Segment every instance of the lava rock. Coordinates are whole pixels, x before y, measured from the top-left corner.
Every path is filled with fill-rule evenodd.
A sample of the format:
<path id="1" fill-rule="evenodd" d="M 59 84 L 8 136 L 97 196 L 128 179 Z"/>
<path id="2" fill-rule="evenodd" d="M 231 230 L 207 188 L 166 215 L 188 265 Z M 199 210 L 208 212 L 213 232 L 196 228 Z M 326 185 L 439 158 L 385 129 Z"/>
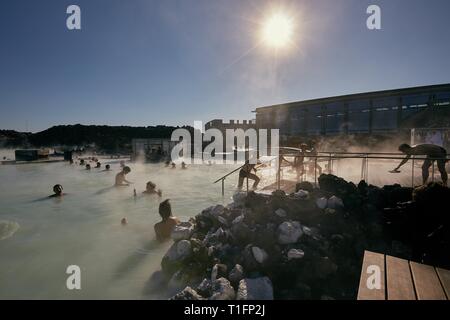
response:
<path id="1" fill-rule="evenodd" d="M 189 222 L 183 222 L 185 223 L 181 223 L 176 226 L 175 227 L 171 234 L 171 238 L 175 241 L 186 240 L 190 238 L 194 230 L 193 224 Z"/>
<path id="2" fill-rule="evenodd" d="M 292 244 L 297 242 L 303 234 L 303 231 L 301 226 L 299 222 L 295 221 L 286 221 L 279 225 L 277 232 L 278 232 L 278 243 L 283 245 L 288 244 Z"/>
<path id="3" fill-rule="evenodd" d="M 214 281 L 219 278 L 228 276 L 227 275 L 227 266 L 224 264 L 215 264 L 213 268 L 211 274 L 211 281 Z"/>
<path id="4" fill-rule="evenodd" d="M 262 249 L 258 247 L 252 247 L 252 250 L 253 256 L 258 263 L 262 264 L 267 260 L 268 256 L 267 252 Z"/>
<path id="5" fill-rule="evenodd" d="M 299 259 L 303 258 L 305 254 L 303 250 L 299 249 L 290 249 L 287 254 L 288 260 Z"/>
<path id="6" fill-rule="evenodd" d="M 187 287 L 177 294 L 168 300 L 205 300 L 202 296 L 198 294 L 195 290 L 188 286 Z"/>
<path id="7" fill-rule="evenodd" d="M 228 278 L 232 284 L 238 284 L 240 280 L 242 280 L 244 277 L 245 276 L 243 267 L 239 264 L 236 264 L 230 272 Z"/>
<path id="8" fill-rule="evenodd" d="M 212 283 L 212 294 L 210 298 L 210 300 L 231 300 L 235 299 L 236 295 L 236 294 L 233 288 L 228 280 L 222 277 L 216 280 Z"/>
<path id="9" fill-rule="evenodd" d="M 309 193 L 313 192 L 314 188 L 313 184 L 307 181 L 305 181 L 303 182 L 297 183 L 296 188 L 296 192 L 298 192 L 300 190 L 304 190 L 309 192 Z"/>
<path id="10" fill-rule="evenodd" d="M 259 277 L 261 278 L 250 279 L 248 278 L 240 280 L 237 296 L 237 300 L 274 300 L 272 281 L 267 277 Z"/>

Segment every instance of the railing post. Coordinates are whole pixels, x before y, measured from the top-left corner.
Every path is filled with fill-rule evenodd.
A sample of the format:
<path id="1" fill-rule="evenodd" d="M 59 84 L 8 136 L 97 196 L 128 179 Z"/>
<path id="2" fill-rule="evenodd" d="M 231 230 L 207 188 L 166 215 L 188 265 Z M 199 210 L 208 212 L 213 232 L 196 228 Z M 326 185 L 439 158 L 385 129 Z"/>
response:
<path id="1" fill-rule="evenodd" d="M 435 182 L 435 161 L 433 161 L 432 164 L 432 182 Z"/>
<path id="2" fill-rule="evenodd" d="M 317 156 L 315 156 L 315 160 L 314 173 L 314 181 L 316 188 L 317 186 Z"/>
<path id="3" fill-rule="evenodd" d="M 248 176 L 246 179 L 246 191 L 248 195 L 249 189 Z"/>
<path id="4" fill-rule="evenodd" d="M 415 159 L 413 155 L 412 160 L 412 188 L 414 188 L 414 182 L 415 166 Z"/>
<path id="5" fill-rule="evenodd" d="M 225 179 L 222 179 L 222 197 L 224 197 L 224 183 Z"/>
<path id="6" fill-rule="evenodd" d="M 331 174 L 332 172 L 332 170 L 331 165 L 332 167 L 331 153 L 329 153 L 328 168 L 328 174 Z"/>
<path id="7" fill-rule="evenodd" d="M 280 174 L 281 168 L 281 157 L 282 156 L 278 155 L 278 170 L 277 185 L 277 189 L 280 190 L 281 184 L 281 178 Z"/>
<path id="8" fill-rule="evenodd" d="M 366 155 L 367 159 L 366 157 L 366 183 L 369 184 L 369 162 L 370 158 L 369 160 L 368 155 Z"/>

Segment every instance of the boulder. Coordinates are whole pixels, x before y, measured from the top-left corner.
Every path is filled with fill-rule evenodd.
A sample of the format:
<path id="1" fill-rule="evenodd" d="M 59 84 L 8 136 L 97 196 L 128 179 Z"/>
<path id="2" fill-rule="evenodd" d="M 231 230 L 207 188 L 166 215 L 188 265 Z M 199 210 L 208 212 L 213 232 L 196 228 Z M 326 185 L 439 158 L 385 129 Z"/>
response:
<path id="1" fill-rule="evenodd" d="M 171 238 L 175 241 L 186 240 L 190 238 L 194 230 L 194 227 L 192 223 L 188 222 L 183 222 L 185 223 L 181 223 L 175 227 L 171 234 Z"/>
<path id="2" fill-rule="evenodd" d="M 182 262 L 192 254 L 191 242 L 187 240 L 180 240 L 182 241 L 176 242 L 172 245 L 164 256 L 161 263 L 162 269 L 165 273 L 172 274 L 176 271 L 182 266 Z"/>
<path id="3" fill-rule="evenodd" d="M 216 280 L 212 283 L 212 296 L 211 294 L 210 300 L 234 300 L 236 295 L 234 290 L 229 281 L 223 277 Z"/>
<path id="4" fill-rule="evenodd" d="M 323 197 L 316 199 L 316 204 L 319 209 L 325 209 L 327 207 L 328 203 L 328 202 L 327 198 Z"/>
<path id="5" fill-rule="evenodd" d="M 227 275 L 227 266 L 224 264 L 215 264 L 212 270 L 211 275 L 211 281 L 214 281 L 219 278 L 228 276 Z"/>
<path id="6" fill-rule="evenodd" d="M 267 252 L 264 250 L 258 247 L 252 247 L 252 251 L 254 259 L 259 263 L 261 264 L 265 262 L 267 260 L 268 256 Z"/>
<path id="7" fill-rule="evenodd" d="M 233 202 L 235 206 L 241 206 L 245 204 L 245 201 L 247 197 L 247 193 L 245 192 L 238 192 L 234 194 L 232 198 L 233 198 Z"/>
<path id="8" fill-rule="evenodd" d="M 188 279 L 186 275 L 182 270 L 178 270 L 178 271 L 174 273 L 172 277 L 170 279 L 167 286 L 168 292 L 171 294 L 173 294 L 180 291 L 184 288 L 185 288 L 188 283 Z"/>
<path id="9" fill-rule="evenodd" d="M 331 209 L 338 209 L 344 207 L 344 205 L 343 201 L 339 197 L 333 196 L 329 198 L 327 202 L 327 207 Z"/>
<path id="10" fill-rule="evenodd" d="M 303 190 L 309 192 L 309 193 L 313 192 L 314 188 L 313 184 L 307 181 L 305 181 L 303 182 L 297 183 L 296 188 L 296 192 L 300 191 L 298 190 Z"/>
<path id="11" fill-rule="evenodd" d="M 239 215 L 239 216 L 235 218 L 232 222 L 233 225 L 237 224 L 243 221 L 245 217 L 243 216 L 245 215 Z"/>
<path id="12" fill-rule="evenodd" d="M 210 297 L 212 293 L 212 281 L 206 278 L 197 286 L 196 291 L 198 293 L 204 297 Z"/>
<path id="13" fill-rule="evenodd" d="M 290 249 L 287 254 L 288 260 L 299 259 L 303 258 L 305 254 L 303 250 L 299 249 Z"/>
<path id="14" fill-rule="evenodd" d="M 177 294 L 168 300 L 205 300 L 202 296 L 198 294 L 195 290 L 188 286 L 187 287 Z"/>
<path id="15" fill-rule="evenodd" d="M 282 218 L 287 217 L 287 213 L 284 209 L 280 208 L 276 210 L 275 213 L 277 216 Z"/>
<path id="16" fill-rule="evenodd" d="M 292 195 L 295 197 L 293 198 L 300 199 L 304 200 L 309 199 L 309 192 L 305 190 L 300 190 L 298 191 Z"/>
<path id="17" fill-rule="evenodd" d="M 300 238 L 303 234 L 302 228 L 299 222 L 295 221 L 286 221 L 279 225 L 278 230 L 277 228 L 278 236 L 278 243 L 283 245 L 296 243 Z"/>
<path id="18" fill-rule="evenodd" d="M 165 274 L 161 271 L 155 271 L 145 285 L 144 292 L 147 293 L 153 293 L 163 289 L 167 284 L 167 278 Z"/>
<path id="19" fill-rule="evenodd" d="M 230 272 L 228 278 L 232 284 L 238 284 L 240 280 L 242 280 L 244 277 L 244 271 L 243 267 L 239 264 L 236 264 Z"/>
<path id="20" fill-rule="evenodd" d="M 237 300 L 274 300 L 272 281 L 267 277 L 259 277 L 261 278 L 250 279 L 246 278 L 241 280 L 239 284 L 237 296 Z"/>

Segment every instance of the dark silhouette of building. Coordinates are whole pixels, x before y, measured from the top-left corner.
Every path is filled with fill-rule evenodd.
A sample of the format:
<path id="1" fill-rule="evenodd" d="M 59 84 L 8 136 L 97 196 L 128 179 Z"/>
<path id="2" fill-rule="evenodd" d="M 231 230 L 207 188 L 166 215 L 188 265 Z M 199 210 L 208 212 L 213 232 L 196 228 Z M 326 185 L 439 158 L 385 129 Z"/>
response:
<path id="1" fill-rule="evenodd" d="M 370 134 L 396 132 L 403 130 L 408 131 L 415 127 L 415 123 L 426 116 L 440 120 L 439 126 L 446 126 L 441 122 L 444 120 L 449 121 L 448 117 L 442 116 L 442 114 L 447 114 L 450 106 L 450 84 L 436 85 L 372 92 L 347 95 L 295 102 L 256 108 L 256 128 L 261 129 L 280 129 L 280 135 L 288 137 L 364 133 Z"/>

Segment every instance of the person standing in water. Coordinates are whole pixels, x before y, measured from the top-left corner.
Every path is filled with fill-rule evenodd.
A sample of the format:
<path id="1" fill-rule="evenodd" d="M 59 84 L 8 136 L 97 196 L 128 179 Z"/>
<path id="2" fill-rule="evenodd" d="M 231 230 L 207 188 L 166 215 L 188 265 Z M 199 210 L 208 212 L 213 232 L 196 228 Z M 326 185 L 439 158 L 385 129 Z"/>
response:
<path id="1" fill-rule="evenodd" d="M 253 184 L 252 189 L 256 189 L 260 181 L 260 179 L 257 175 L 252 173 L 252 171 L 257 172 L 256 168 L 255 167 L 256 164 L 251 164 L 249 160 L 246 160 L 245 164 L 244 164 L 239 172 L 238 189 L 242 189 L 244 181 L 245 178 L 249 179 L 254 180 Z"/>
<path id="2" fill-rule="evenodd" d="M 420 144 L 415 146 L 411 146 L 407 144 L 403 144 L 399 146 L 399 151 L 407 155 L 406 156 L 397 167 L 390 172 L 395 173 L 400 172 L 399 170 L 403 165 L 407 163 L 411 156 L 418 155 L 425 155 L 426 158 L 422 166 L 422 172 L 423 184 L 427 183 L 429 176 L 429 170 L 432 165 L 436 160 L 437 166 L 441 176 L 443 184 L 447 186 L 448 175 L 445 168 L 447 153 L 446 149 L 440 146 L 432 144 Z"/>
<path id="3" fill-rule="evenodd" d="M 169 239 L 173 230 L 180 222 L 176 217 L 172 216 L 172 212 L 171 205 L 168 199 L 160 203 L 159 208 L 159 213 L 162 219 L 162 221 L 154 225 L 154 228 L 157 240 L 161 242 L 165 241 Z"/>
<path id="4" fill-rule="evenodd" d="M 126 180 L 126 175 L 131 172 L 131 170 L 128 166 L 124 166 L 126 167 L 123 167 L 122 171 L 117 174 L 115 178 L 115 186 L 130 186 L 128 185 L 133 183 Z"/>

